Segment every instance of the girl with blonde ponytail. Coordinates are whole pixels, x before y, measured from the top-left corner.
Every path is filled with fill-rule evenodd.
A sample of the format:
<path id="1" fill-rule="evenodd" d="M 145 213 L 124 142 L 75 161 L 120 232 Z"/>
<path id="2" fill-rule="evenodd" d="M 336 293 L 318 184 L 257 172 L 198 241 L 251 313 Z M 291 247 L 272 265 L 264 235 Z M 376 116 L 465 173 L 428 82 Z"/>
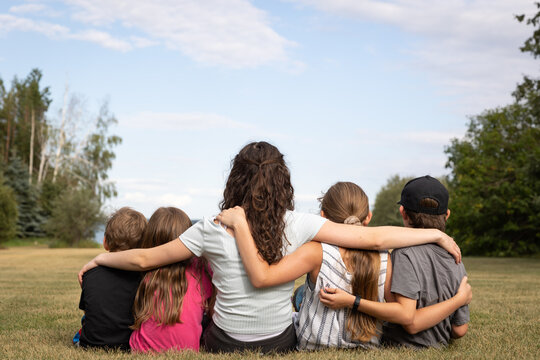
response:
<path id="1" fill-rule="evenodd" d="M 246 221 L 243 208 L 236 207 L 221 212 L 217 219 L 223 223 L 234 228 L 235 236 L 241 257 L 251 282 L 256 288 L 275 286 L 295 279 L 307 273 L 304 298 L 295 322 L 298 349 L 317 349 L 327 347 L 338 347 L 349 348 L 362 347 L 367 348 L 375 346 L 379 343 L 380 329 L 377 318 L 399 323 L 406 323 L 414 313 L 414 309 L 404 309 L 397 303 L 384 303 L 386 279 L 391 279 L 391 266 L 387 251 L 377 251 L 350 249 L 313 241 L 303 245 L 293 253 L 284 257 L 277 263 L 269 264 L 257 250 Z M 319 199 L 321 203 L 321 216 L 335 223 L 343 223 L 352 226 L 367 226 L 371 219 L 367 195 L 358 185 L 350 182 L 339 182 L 334 185 Z M 458 294 L 441 306 L 442 303 L 427 307 L 423 314 L 424 326 L 431 327 L 449 315 L 448 311 L 454 311 L 463 304 L 464 296 Z M 331 302 L 332 308 L 326 307 L 320 298 L 325 294 L 338 292 L 342 301 L 338 304 L 334 297 Z M 375 310 L 364 311 L 356 299 L 361 299 L 361 305 L 375 305 Z M 352 302 L 349 293 L 354 294 Z"/>

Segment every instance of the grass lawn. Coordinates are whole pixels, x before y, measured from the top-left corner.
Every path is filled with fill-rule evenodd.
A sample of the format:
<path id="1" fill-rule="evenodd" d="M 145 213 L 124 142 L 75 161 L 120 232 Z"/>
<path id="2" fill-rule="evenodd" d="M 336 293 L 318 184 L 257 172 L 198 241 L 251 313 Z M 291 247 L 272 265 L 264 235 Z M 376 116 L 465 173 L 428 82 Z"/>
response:
<path id="1" fill-rule="evenodd" d="M 15 247 L 0 251 L 0 359 L 170 359 L 174 358 L 197 359 L 203 358 L 222 359 L 236 359 L 239 355 L 222 355 L 198 354 L 190 352 L 164 354 L 157 356 L 149 356 L 76 349 L 71 346 L 71 338 L 80 326 L 81 311 L 77 309 L 80 292 L 76 277 L 78 271 L 83 264 L 103 250 L 97 249 L 50 249 L 42 247 Z M 465 258 L 464 262 L 469 274 L 469 281 L 473 287 L 473 301 L 471 305 L 471 321 L 468 334 L 463 338 L 452 343 L 448 348 L 441 350 L 430 349 L 416 352 L 402 349 L 386 349 L 371 351 L 353 351 L 331 350 L 296 353 L 278 357 L 289 359 L 351 359 L 360 357 L 365 359 L 446 358 L 479 358 L 486 359 L 499 358 L 540 359 L 540 259 L 523 259 Z M 262 358 L 256 353 L 243 353 L 244 358 Z"/>

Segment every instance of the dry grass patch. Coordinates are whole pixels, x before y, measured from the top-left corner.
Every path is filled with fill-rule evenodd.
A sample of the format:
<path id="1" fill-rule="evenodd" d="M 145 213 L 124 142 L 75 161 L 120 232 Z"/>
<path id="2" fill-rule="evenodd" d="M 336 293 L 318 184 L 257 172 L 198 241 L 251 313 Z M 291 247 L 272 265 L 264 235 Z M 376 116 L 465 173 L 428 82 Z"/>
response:
<path id="1" fill-rule="evenodd" d="M 361 351 L 328 350 L 316 352 L 302 352 L 281 356 L 264 356 L 254 353 L 246 353 L 226 355 L 199 354 L 191 352 L 172 352 L 154 356 L 76 349 L 71 346 L 71 338 L 80 325 L 81 311 L 77 309 L 80 292 L 76 277 L 81 266 L 103 249 L 51 249 L 35 247 L 19 247 L 0 251 L 0 359 L 157 359 L 207 359 L 226 360 L 241 357 L 247 359 L 295 359 L 299 360 L 328 359 L 392 359 L 401 360 L 409 358 L 429 359 L 438 358 L 459 359 L 463 358 L 540 359 L 540 265 L 540 259 L 512 259 L 468 258 L 464 260 L 474 292 L 469 333 L 443 350 L 412 351 L 403 349 L 384 349 L 372 351 Z"/>

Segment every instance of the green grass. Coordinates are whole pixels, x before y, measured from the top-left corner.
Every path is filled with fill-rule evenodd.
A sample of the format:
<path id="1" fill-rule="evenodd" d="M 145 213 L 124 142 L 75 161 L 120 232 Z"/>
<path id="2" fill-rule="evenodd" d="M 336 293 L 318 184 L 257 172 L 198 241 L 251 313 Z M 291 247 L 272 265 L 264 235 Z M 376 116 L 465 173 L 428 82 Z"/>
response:
<path id="1" fill-rule="evenodd" d="M 50 249 L 42 247 L 16 247 L 0 251 L 0 359 L 196 359 L 209 358 L 218 360 L 239 358 L 239 354 L 224 355 L 197 354 L 192 352 L 172 353 L 151 356 L 76 349 L 71 346 L 71 338 L 80 326 L 81 311 L 77 309 L 80 292 L 76 277 L 78 271 L 82 265 L 102 250 L 96 249 Z M 353 351 L 331 350 L 295 353 L 278 357 L 288 359 L 397 359 L 417 358 L 424 359 L 440 358 L 457 359 L 474 358 L 487 359 L 500 358 L 540 359 L 540 260 L 531 258 L 465 258 L 465 263 L 474 294 L 471 306 L 471 321 L 468 334 L 463 338 L 454 342 L 447 348 L 440 350 L 433 349 L 418 351 L 399 349 L 385 349 L 370 351 Z M 257 353 L 242 353 L 243 357 L 249 359 L 262 358 Z M 266 359 L 276 357 L 266 355 Z"/>

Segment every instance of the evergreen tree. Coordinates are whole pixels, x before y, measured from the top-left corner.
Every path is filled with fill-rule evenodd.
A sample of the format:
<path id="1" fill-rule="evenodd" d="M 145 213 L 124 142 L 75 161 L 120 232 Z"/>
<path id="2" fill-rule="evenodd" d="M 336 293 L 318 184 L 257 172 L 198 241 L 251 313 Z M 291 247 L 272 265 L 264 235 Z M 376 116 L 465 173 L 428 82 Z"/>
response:
<path id="1" fill-rule="evenodd" d="M 18 216 L 17 207 L 17 203 L 15 199 L 15 195 L 13 191 L 10 187 L 5 184 L 4 177 L 0 171 L 0 244 L 11 239 L 16 236 L 17 220 Z"/>
<path id="2" fill-rule="evenodd" d="M 45 220 L 38 202 L 38 192 L 35 187 L 29 184 L 28 179 L 28 171 L 22 163 L 20 159 L 16 157 L 12 157 L 5 171 L 6 181 L 7 185 L 13 189 L 17 203 L 17 210 L 19 215 L 17 223 L 17 236 L 21 237 L 44 236 L 42 226 Z"/>

